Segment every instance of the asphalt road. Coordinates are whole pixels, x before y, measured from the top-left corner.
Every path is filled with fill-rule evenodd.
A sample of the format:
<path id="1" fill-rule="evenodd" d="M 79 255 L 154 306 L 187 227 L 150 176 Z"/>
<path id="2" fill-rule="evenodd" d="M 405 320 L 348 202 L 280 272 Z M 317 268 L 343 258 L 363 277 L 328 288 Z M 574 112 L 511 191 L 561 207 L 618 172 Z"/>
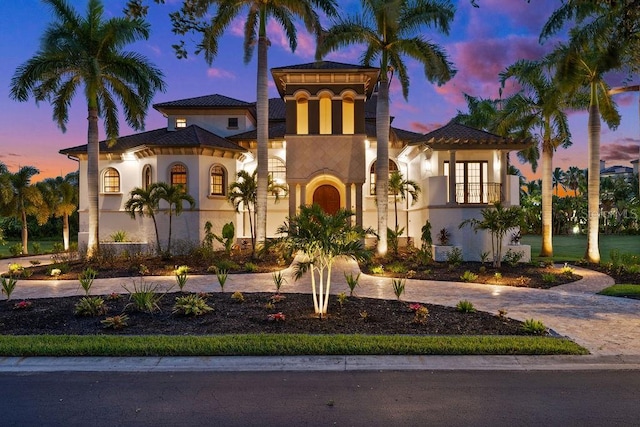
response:
<path id="1" fill-rule="evenodd" d="M 639 425 L 640 371 L 422 371 L 386 372 L 208 372 L 160 373 L 75 372 L 0 374 L 0 425 L 5 426 L 329 426 L 424 426 L 428 425 L 465 426 L 606 426 Z"/>

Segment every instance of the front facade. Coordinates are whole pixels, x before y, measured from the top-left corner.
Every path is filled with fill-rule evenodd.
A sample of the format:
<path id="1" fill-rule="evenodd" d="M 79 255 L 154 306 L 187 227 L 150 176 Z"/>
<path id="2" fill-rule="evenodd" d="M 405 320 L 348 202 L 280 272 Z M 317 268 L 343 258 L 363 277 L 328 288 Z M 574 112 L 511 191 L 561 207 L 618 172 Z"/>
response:
<path id="1" fill-rule="evenodd" d="M 374 91 L 379 69 L 332 62 L 319 62 L 273 69 L 272 74 L 281 98 L 269 99 L 269 172 L 274 182 L 288 185 L 288 193 L 281 195 L 279 204 L 272 195 L 268 203 L 267 235 L 274 236 L 278 227 L 302 205 L 316 203 L 329 213 L 345 207 L 355 213 L 355 224 L 373 228 L 377 223 L 375 191 L 376 131 L 376 95 Z M 249 219 L 246 211 L 236 212 L 227 199 L 229 187 L 242 169 L 252 173 L 256 166 L 256 104 L 218 95 L 210 95 L 153 105 L 167 120 L 167 127 L 121 138 L 110 148 L 105 142 L 100 145 L 100 236 L 106 241 L 113 232 L 124 230 L 132 240 L 151 243 L 155 241 L 153 225 L 148 218 L 132 219 L 123 209 L 132 189 L 161 181 L 183 186 L 196 201 L 196 207 L 173 220 L 173 240 L 198 245 L 204 236 L 204 224 L 209 220 L 218 234 L 225 222 L 234 222 L 238 239 L 250 238 Z M 508 152 L 525 148 L 527 143 L 500 137 L 454 123 L 449 124 L 426 135 L 391 127 L 389 142 L 390 172 L 398 170 L 406 178 L 417 182 L 422 187 L 418 201 L 397 201 L 397 223 L 413 241 L 419 240 L 422 226 L 429 219 L 434 237 L 444 227 L 452 234 L 452 244 L 462 247 L 465 260 L 479 260 L 481 253 L 491 249 L 488 235 L 457 228 L 464 219 L 480 218 L 480 210 L 499 200 L 508 205 L 519 205 L 519 178 L 506 174 Z M 86 243 L 88 227 L 87 189 L 86 184 L 87 152 L 86 145 L 61 150 L 62 154 L 78 159 L 80 166 L 80 244 Z M 389 197 L 389 227 L 393 228 L 396 221 L 394 198 Z M 167 216 L 157 215 L 161 238 L 166 239 Z"/>

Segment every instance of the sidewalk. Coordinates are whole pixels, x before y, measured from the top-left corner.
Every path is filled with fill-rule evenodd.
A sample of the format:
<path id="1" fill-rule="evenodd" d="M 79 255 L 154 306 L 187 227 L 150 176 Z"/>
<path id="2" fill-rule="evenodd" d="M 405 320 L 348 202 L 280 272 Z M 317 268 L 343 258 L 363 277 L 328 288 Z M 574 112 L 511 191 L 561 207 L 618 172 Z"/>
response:
<path id="1" fill-rule="evenodd" d="M 471 301 L 478 310 L 497 313 L 499 309 L 506 309 L 508 317 L 523 320 L 533 318 L 540 321 L 560 335 L 566 336 L 586 348 L 595 356 L 640 356 L 640 301 L 596 295 L 598 291 L 614 283 L 607 275 L 574 266 L 575 273 L 584 277 L 579 281 L 545 290 L 469 283 L 407 280 L 406 292 L 402 300 L 453 306 L 463 299 Z M 21 280 L 14 293 L 14 299 L 69 296 L 83 294 L 78 281 L 44 280 L 37 281 Z M 229 275 L 225 288 L 226 292 L 266 292 L 275 291 L 271 274 L 241 274 Z M 394 298 L 390 279 L 361 274 L 357 296 L 390 299 Z M 343 275 L 345 271 L 357 274 L 359 267 L 354 261 L 337 262 L 332 275 L 332 294 L 348 291 Z M 112 279 L 96 279 L 92 288 L 92 294 L 108 294 L 112 292 L 124 292 L 123 285 L 130 287 L 134 278 L 116 278 Z M 219 292 L 219 286 L 215 276 L 190 276 L 186 289 L 191 291 Z M 308 275 L 296 282 L 291 277 L 291 267 L 282 271 L 289 282 L 282 287 L 282 292 L 310 292 L 310 280 Z M 143 280 L 160 285 L 160 289 L 167 289 L 176 284 L 173 277 L 148 277 Z M 4 269 L 10 260 L 3 260 L 0 270 Z"/>

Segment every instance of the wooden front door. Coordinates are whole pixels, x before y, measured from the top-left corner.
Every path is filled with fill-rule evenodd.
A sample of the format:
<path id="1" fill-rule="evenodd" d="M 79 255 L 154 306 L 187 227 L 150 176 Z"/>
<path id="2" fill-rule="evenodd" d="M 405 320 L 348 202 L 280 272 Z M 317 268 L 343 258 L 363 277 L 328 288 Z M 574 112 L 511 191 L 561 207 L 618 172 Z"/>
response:
<path id="1" fill-rule="evenodd" d="M 338 190 L 334 186 L 330 185 L 322 185 L 316 189 L 313 195 L 313 203 L 319 205 L 323 210 L 325 212 L 332 215 L 338 211 L 340 207 L 340 195 Z"/>

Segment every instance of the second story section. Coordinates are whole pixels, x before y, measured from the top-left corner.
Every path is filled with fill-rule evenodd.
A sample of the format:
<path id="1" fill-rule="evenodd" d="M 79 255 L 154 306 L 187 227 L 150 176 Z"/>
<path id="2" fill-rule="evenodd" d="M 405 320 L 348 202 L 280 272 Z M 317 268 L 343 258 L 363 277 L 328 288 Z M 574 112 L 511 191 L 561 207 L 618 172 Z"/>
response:
<path id="1" fill-rule="evenodd" d="M 196 125 L 217 135 L 225 137 L 255 129 L 255 117 L 254 112 L 255 104 L 217 94 L 155 104 L 154 108 L 163 114 L 167 119 L 167 131 L 181 130 L 192 125 Z"/>
<path id="2" fill-rule="evenodd" d="M 334 62 L 320 61 L 311 63 L 272 69 L 272 74 L 280 95 L 285 102 L 286 118 L 286 135 L 342 135 L 365 134 L 365 102 L 371 95 L 378 77 L 379 69 Z"/>

